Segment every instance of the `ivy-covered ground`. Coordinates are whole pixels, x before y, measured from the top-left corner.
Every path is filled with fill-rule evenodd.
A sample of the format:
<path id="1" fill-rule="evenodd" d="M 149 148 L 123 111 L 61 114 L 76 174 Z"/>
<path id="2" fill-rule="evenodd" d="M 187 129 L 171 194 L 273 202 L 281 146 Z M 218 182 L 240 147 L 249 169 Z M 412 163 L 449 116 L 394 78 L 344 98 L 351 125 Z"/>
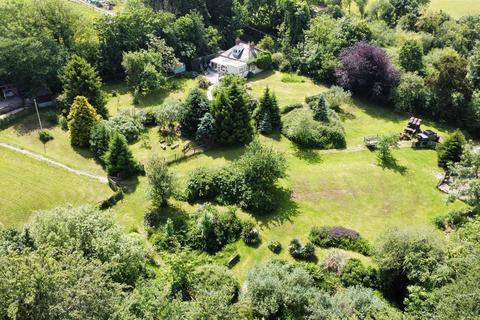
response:
<path id="1" fill-rule="evenodd" d="M 342 116 L 347 138 L 347 150 L 311 151 L 300 150 L 281 135 L 261 137 L 261 141 L 284 153 L 288 161 L 288 177 L 281 181 L 285 196 L 280 209 L 272 215 L 255 217 L 261 229 L 262 243 L 258 248 L 247 247 L 240 241 L 226 248 L 221 260 L 237 251 L 241 258 L 235 269 L 240 279 L 244 279 L 249 269 L 256 263 L 270 259 L 273 255 L 267 248 L 268 240 L 279 240 L 284 248 L 279 257 L 290 259 L 286 249 L 291 239 L 297 237 L 305 241 L 312 226 L 339 225 L 357 230 L 371 242 L 387 228 L 406 225 L 434 229 L 433 217 L 446 213 L 458 204 L 447 204 L 445 195 L 435 189 L 441 169 L 436 166 L 436 152 L 430 150 L 416 151 L 406 147 L 394 152 L 401 167 L 393 168 L 381 168 L 377 163 L 375 154 L 362 148 L 363 137 L 369 135 L 397 133 L 402 131 L 408 117 L 396 115 L 386 107 L 375 106 L 361 101 L 355 101 L 352 105 L 346 107 Z M 46 186 L 35 184 L 30 188 L 48 191 L 49 197 L 61 200 L 47 202 L 61 204 L 64 198 L 72 203 L 94 203 L 109 194 L 101 185 L 92 187 L 92 182 L 76 177 L 64 178 L 57 175 L 71 175 L 56 168 L 32 170 L 26 177 L 22 166 L 30 168 L 33 160 L 3 164 L 13 180 L 46 178 Z M 302 102 L 306 96 L 319 93 L 327 89 L 306 79 L 299 82 L 281 82 L 285 75 L 278 72 L 261 75 L 249 81 L 250 92 L 258 97 L 267 86 L 276 94 L 281 106 Z M 115 219 L 130 231 L 144 233 L 143 216 L 150 206 L 146 193 L 147 185 L 144 176 L 129 182 L 129 192 L 124 199 L 114 207 Z M 102 167 L 95 162 L 87 150 L 73 150 L 69 143 L 68 132 L 62 131 L 58 125 L 46 122 L 55 140 L 48 143 L 46 156 L 75 168 L 99 174 L 104 174 Z M 199 166 L 219 167 L 240 156 L 244 148 L 215 148 L 172 165 L 172 169 L 179 178 L 179 186 L 181 190 L 189 173 Z M 38 127 L 32 114 L 0 133 L 0 142 L 4 142 L 43 154 L 43 146 L 38 139 Z M 145 163 L 153 153 L 167 158 L 174 156 L 179 150 L 161 150 L 157 128 L 153 128 L 148 131 L 147 145 L 142 140 L 130 146 L 136 158 Z M 174 79 L 172 90 L 159 92 L 143 99 L 140 108 L 160 105 L 167 98 L 183 99 L 185 95 L 195 84 L 194 80 Z M 108 86 L 109 91 L 115 90 L 117 95 L 110 98 L 108 106 L 112 114 L 119 110 L 131 107 L 133 98 L 122 83 Z M 19 224 L 28 221 L 29 211 L 43 208 L 43 202 L 32 198 L 31 205 L 25 209 L 23 215 L 2 220 L 7 224 Z M 172 201 L 174 209 L 166 210 L 165 215 L 192 212 L 196 207 L 180 201 Z M 432 128 L 444 135 L 448 131 L 427 122 L 428 128 Z M 326 252 L 317 248 L 317 256 L 322 256 Z M 7 210 L 6 206 L 0 202 L 0 211 Z M 186 141 L 178 139 L 177 143 L 183 145 Z M 240 213 L 244 219 L 251 215 Z"/>

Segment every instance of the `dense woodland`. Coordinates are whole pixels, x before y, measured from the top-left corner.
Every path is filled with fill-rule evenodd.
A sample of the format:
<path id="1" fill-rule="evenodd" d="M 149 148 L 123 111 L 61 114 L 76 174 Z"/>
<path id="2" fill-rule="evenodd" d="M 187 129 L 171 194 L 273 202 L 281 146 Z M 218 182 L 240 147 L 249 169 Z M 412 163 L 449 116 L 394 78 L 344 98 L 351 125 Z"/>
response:
<path id="1" fill-rule="evenodd" d="M 144 175 L 148 183 L 148 196 L 153 205 L 143 216 L 148 242 L 135 233 L 126 233 L 114 220 L 109 209 L 122 195 L 121 189 L 100 205 L 68 206 L 40 211 L 21 229 L 0 225 L 0 319 L 476 319 L 480 317 L 480 218 L 480 154 L 474 151 L 469 139 L 480 136 L 480 14 L 454 19 L 445 13 L 426 10 L 429 0 L 166 0 L 124 1 L 125 9 L 115 15 L 105 15 L 93 22 L 83 18 L 62 0 L 4 0 L 0 4 L 3 20 L 0 26 L 0 82 L 15 84 L 24 97 L 36 97 L 46 87 L 57 96 L 56 120 L 69 134 L 72 147 L 89 149 L 111 178 L 126 179 Z M 457 128 L 437 149 L 439 166 L 452 177 L 450 200 L 463 200 L 465 208 L 436 218 L 437 231 L 386 229 L 374 244 L 354 230 L 338 226 L 311 226 L 307 241 L 292 239 L 288 248 L 273 240 L 265 244 L 274 254 L 286 250 L 294 260 L 275 259 L 251 269 L 244 283 L 216 259 L 225 247 L 239 240 L 254 248 L 262 243 L 262 235 L 255 222 L 239 217 L 239 209 L 257 217 L 277 211 L 281 199 L 290 195 L 277 183 L 288 174 L 285 154 L 261 143 L 257 135 L 281 134 L 301 149 L 343 149 L 347 147 L 342 105 L 354 98 L 372 102 L 394 113 L 414 115 Z M 183 62 L 192 76 L 208 56 L 233 45 L 238 37 L 255 41 L 262 52 L 253 62 L 262 69 L 288 72 L 292 77 L 305 76 L 330 87 L 320 95 L 309 95 L 304 103 L 280 107 L 275 93 L 266 88 L 259 100 L 252 97 L 245 79 L 227 75 L 213 91 L 213 101 L 208 100 L 203 77 L 182 102 L 168 101 L 158 108 L 110 115 L 105 105 L 113 93 L 105 91 L 104 83 L 124 80 L 136 101 L 158 90 L 168 88 L 174 67 Z M 139 163 L 132 153 L 131 144 L 142 139 L 145 128 L 156 127 L 167 142 L 175 133 L 207 148 L 245 146 L 244 154 L 222 167 L 197 166 L 188 176 L 185 188 L 180 188 L 174 170 L 162 159 L 153 155 L 148 163 Z M 399 146 L 397 136 L 381 136 L 378 148 L 378 162 L 387 167 L 398 166 L 392 151 Z M 174 212 L 173 199 L 198 205 L 194 213 Z M 314 248 L 337 248 L 319 260 Z M 344 249 L 371 258 L 370 262 L 346 256 Z M 45 145 L 50 139 L 47 130 L 39 138 Z"/>

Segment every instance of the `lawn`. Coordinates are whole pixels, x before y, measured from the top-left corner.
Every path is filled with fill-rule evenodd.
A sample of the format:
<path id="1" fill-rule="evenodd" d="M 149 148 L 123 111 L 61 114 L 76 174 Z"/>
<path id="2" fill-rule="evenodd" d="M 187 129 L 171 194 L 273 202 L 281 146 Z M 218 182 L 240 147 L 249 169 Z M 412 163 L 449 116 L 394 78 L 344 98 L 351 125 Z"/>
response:
<path id="1" fill-rule="evenodd" d="M 183 100 L 192 88 L 197 85 L 197 81 L 193 79 L 178 77 L 170 78 L 166 89 L 162 89 L 139 98 L 139 102 L 136 107 L 140 109 L 145 108 L 159 106 L 164 102 L 169 99 Z M 109 93 L 110 93 L 107 105 L 110 115 L 114 115 L 121 111 L 121 110 L 130 108 L 134 106 L 133 101 L 133 94 L 124 81 L 115 83 L 106 84 L 104 89 Z"/>
<path id="2" fill-rule="evenodd" d="M 235 268 L 240 279 L 244 279 L 249 269 L 258 262 L 266 261 L 274 256 L 266 247 L 269 240 L 279 240 L 285 249 L 291 239 L 298 237 L 303 241 L 307 239 L 310 228 L 314 225 L 339 225 L 355 229 L 372 242 L 384 231 L 391 227 L 416 227 L 434 229 L 432 220 L 435 216 L 446 213 L 461 203 L 447 204 L 447 197 L 436 189 L 440 169 L 436 165 L 436 152 L 431 150 L 416 151 L 408 148 L 395 151 L 395 155 L 406 171 L 382 168 L 377 164 L 376 155 L 368 151 L 351 148 L 362 144 L 364 136 L 371 135 L 402 132 L 408 117 L 394 114 L 390 109 L 355 100 L 353 104 L 345 107 L 343 117 L 349 149 L 341 151 L 301 151 L 285 138 L 278 136 L 271 138 L 261 137 L 263 142 L 286 154 L 288 161 L 288 177 L 280 182 L 281 187 L 291 194 L 291 199 L 284 201 L 280 210 L 274 214 L 257 219 L 262 235 L 262 245 L 257 248 L 246 247 L 241 240 L 227 250 L 239 252 L 242 258 Z M 319 93 L 327 89 L 310 81 L 291 83 L 281 82 L 283 75 L 277 72 L 258 76 L 248 82 L 254 96 L 259 97 L 267 86 L 276 93 L 280 105 L 302 102 L 306 96 Z M 151 207 L 147 195 L 147 183 L 144 177 L 132 183 L 131 192 L 116 207 L 117 220 L 131 229 L 142 228 L 144 213 Z M 189 173 L 200 166 L 220 167 L 239 157 L 244 148 L 217 148 L 172 165 L 172 169 L 179 178 L 179 185 L 182 190 Z M 138 143 L 132 147 L 137 158 L 147 160 L 152 153 L 167 155 L 172 152 L 157 149 L 158 134 L 154 128 L 149 133 L 149 140 L 154 144 L 150 150 Z M 175 210 L 191 212 L 197 207 L 183 202 L 172 201 Z M 445 137 L 447 129 L 425 121 L 424 128 L 432 128 Z M 280 254 L 280 258 L 291 259 L 285 250 Z M 327 251 L 317 249 L 318 257 Z M 241 217 L 246 218 L 249 214 L 239 211 Z"/>
<path id="3" fill-rule="evenodd" d="M 83 18 L 85 18 L 92 22 L 94 22 L 94 20 L 99 19 L 102 15 L 102 13 L 87 5 L 82 4 L 75 1 L 69 0 L 64 0 L 66 4 L 72 8 L 75 11 Z"/>
<path id="4" fill-rule="evenodd" d="M 328 89 L 324 86 L 315 84 L 309 78 L 302 77 L 304 82 L 282 82 L 282 78 L 286 74 L 279 72 L 263 72 L 249 80 L 249 87 L 251 87 L 251 92 L 253 96 L 258 98 L 261 97 L 266 87 L 270 88 L 276 95 L 281 107 L 286 105 L 304 102 L 305 97 L 315 95 Z"/>
<path id="5" fill-rule="evenodd" d="M 328 152 L 298 152 L 286 138 L 279 139 L 261 138 L 264 142 L 285 153 L 288 160 L 288 178 L 284 179 L 280 184 L 287 192 L 291 192 L 291 199 L 283 201 L 281 210 L 273 214 L 256 218 L 262 233 L 262 245 L 257 248 L 250 248 L 239 242 L 235 245 L 242 258 L 235 268 L 242 279 L 253 265 L 261 261 L 266 261 L 274 256 L 267 248 L 268 240 L 278 240 L 286 249 L 290 240 L 298 236 L 303 242 L 307 239 L 310 228 L 315 225 L 338 225 L 355 229 L 372 242 L 384 231 L 392 227 L 414 227 L 434 229 L 433 218 L 461 205 L 460 203 L 446 204 L 447 196 L 435 189 L 440 171 L 436 166 L 436 153 L 430 150 L 416 151 L 412 149 L 402 149 L 395 152 L 401 166 L 406 167 L 406 172 L 402 174 L 398 170 L 384 169 L 377 164 L 376 155 L 369 151 L 326 153 Z M 237 150 L 227 158 L 217 153 L 205 154 L 173 166 L 183 182 L 191 170 L 199 166 L 219 167 L 240 154 L 242 150 Z M 283 250 L 279 257 L 290 259 L 287 250 Z M 316 250 L 319 255 L 324 254 L 324 250 Z"/>
<path id="6" fill-rule="evenodd" d="M 431 0 L 429 7 L 432 10 L 437 11 L 441 10 L 456 18 L 468 15 L 480 14 L 480 0 Z"/>
<path id="7" fill-rule="evenodd" d="M 63 130 L 57 125 L 49 121 L 47 116 L 49 112 L 48 109 L 40 112 L 42 120 L 43 126 L 47 129 L 54 139 L 47 143 L 45 148 L 38 138 L 39 126 L 37 116 L 33 113 L 18 121 L 7 129 L 0 131 L 0 142 L 7 143 L 34 152 L 38 153 L 76 169 L 84 170 L 96 174 L 101 175 L 105 174 L 102 167 L 93 157 L 90 151 L 84 148 L 73 148 L 70 144 L 70 139 L 69 132 Z"/>
<path id="8" fill-rule="evenodd" d="M 344 150 L 312 151 L 299 150 L 290 142 L 279 135 L 272 137 L 260 137 L 263 143 L 269 144 L 286 155 L 288 163 L 288 177 L 282 180 L 279 185 L 289 196 L 284 197 L 279 211 L 268 216 L 256 217 L 261 230 L 262 244 L 257 248 L 246 247 L 240 240 L 223 253 L 227 255 L 234 251 L 240 252 L 241 260 L 235 268 L 240 279 L 244 279 L 249 269 L 258 262 L 266 261 L 274 256 L 267 248 L 268 240 L 279 240 L 284 248 L 279 257 L 290 259 L 286 249 L 290 240 L 298 236 L 304 242 L 312 225 L 339 225 L 355 229 L 372 242 L 389 227 L 417 227 L 434 229 L 432 218 L 462 204 L 446 204 L 447 197 L 435 188 L 441 171 L 436 165 L 436 152 L 431 150 L 416 151 L 406 147 L 394 152 L 403 168 L 384 169 L 378 165 L 374 153 L 356 147 L 362 144 L 364 136 L 391 133 L 401 133 L 408 117 L 394 114 L 388 106 L 380 107 L 356 99 L 352 105 L 344 106 L 342 117 L 347 137 L 348 148 Z M 267 86 L 275 92 L 281 106 L 303 102 L 306 96 L 317 94 L 327 89 L 306 79 L 292 77 L 296 82 L 282 82 L 283 74 L 279 72 L 260 74 L 248 82 L 252 94 L 259 98 Z M 142 231 L 144 213 L 150 208 L 146 177 L 140 177 L 128 182 L 128 193 L 114 208 L 115 219 L 129 230 Z M 47 156 L 73 167 L 96 173 L 103 173 L 102 169 L 85 150 L 76 151 L 69 145 L 68 134 L 56 126 L 46 123 L 55 139 L 47 144 Z M 220 167 L 239 157 L 244 148 L 216 148 L 173 164 L 172 169 L 178 177 L 181 191 L 189 173 L 200 166 Z M 0 133 L 0 141 L 9 143 L 43 154 L 43 146 L 38 140 L 38 128 L 35 115 L 31 115 Z M 147 135 L 146 143 L 142 140 L 130 146 L 137 159 L 145 164 L 153 154 L 169 159 L 181 155 L 180 148 L 188 141 L 177 139 L 178 149 L 161 150 L 157 128 L 150 128 Z M 157 92 L 142 99 L 138 108 L 157 106 L 168 98 L 183 99 L 195 83 L 192 79 L 175 79 L 174 90 Z M 109 91 L 115 90 L 119 95 L 110 98 L 108 106 L 111 114 L 132 105 L 132 96 L 123 84 L 111 84 L 107 86 Z M 47 189 L 75 190 L 75 187 L 63 187 L 66 181 L 78 187 L 80 196 L 87 190 L 93 194 L 101 194 L 91 187 L 92 182 L 85 178 L 79 182 L 59 177 L 52 180 Z M 175 200 L 171 204 L 175 210 L 167 210 L 166 214 L 177 214 L 176 211 L 191 212 L 198 206 Z M 23 209 L 23 215 L 16 220 L 12 217 L 3 218 L 5 224 L 18 224 L 26 220 L 31 209 Z M 424 121 L 424 128 L 432 128 L 444 136 L 449 130 Z M 239 211 L 241 218 L 251 217 L 248 213 Z M 51 201 L 55 206 L 61 200 L 45 200 L 45 205 Z M 317 249 L 317 254 L 320 258 L 327 251 Z M 32 186 L 31 190 L 46 190 L 40 186 Z M 8 169 L 8 173 L 20 171 L 15 169 Z M 55 169 L 55 174 L 66 174 Z M 361 258 L 369 263 L 368 258 Z"/>
<path id="9" fill-rule="evenodd" d="M 64 170 L 7 149 L 3 148 L 0 151 L 0 224 L 19 227 L 27 222 L 32 212 L 36 210 L 45 209 L 68 204 L 76 205 L 89 204 L 95 204 L 109 196 L 112 192 L 108 186 L 90 178 L 79 176 Z"/>

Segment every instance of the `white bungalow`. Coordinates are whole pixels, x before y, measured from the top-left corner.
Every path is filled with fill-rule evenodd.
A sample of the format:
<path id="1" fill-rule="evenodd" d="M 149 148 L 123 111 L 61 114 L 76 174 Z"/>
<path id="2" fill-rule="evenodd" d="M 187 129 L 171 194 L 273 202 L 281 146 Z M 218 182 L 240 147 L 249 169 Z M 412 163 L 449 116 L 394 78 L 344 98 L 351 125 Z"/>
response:
<path id="1" fill-rule="evenodd" d="M 250 72 L 256 74 L 263 71 L 249 62 L 256 58 L 259 50 L 255 46 L 254 42 L 244 42 L 237 38 L 235 46 L 221 53 L 215 58 L 210 61 L 210 67 L 220 75 L 229 74 L 234 74 L 246 77 Z"/>

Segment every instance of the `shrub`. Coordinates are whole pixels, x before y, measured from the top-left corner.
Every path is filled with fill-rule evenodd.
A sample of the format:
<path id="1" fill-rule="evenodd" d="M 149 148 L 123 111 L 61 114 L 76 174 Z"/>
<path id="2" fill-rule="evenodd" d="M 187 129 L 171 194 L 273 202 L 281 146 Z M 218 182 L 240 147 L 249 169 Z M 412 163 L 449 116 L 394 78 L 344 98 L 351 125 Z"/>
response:
<path id="1" fill-rule="evenodd" d="M 272 54 L 270 53 L 271 52 L 265 51 L 261 53 L 260 53 L 257 58 L 254 59 L 252 63 L 257 67 L 262 70 L 268 70 L 272 69 L 273 62 L 272 59 Z"/>
<path id="2" fill-rule="evenodd" d="M 200 208 L 195 214 L 195 220 L 189 232 L 189 238 L 192 247 L 210 253 L 214 253 L 220 251 L 224 246 L 237 240 L 238 240 L 242 232 L 242 227 L 241 223 L 233 209 L 226 213 L 221 213 L 211 205 L 207 205 Z M 249 240 L 254 241 L 254 236 L 249 235 Z"/>
<path id="3" fill-rule="evenodd" d="M 206 90 L 210 87 L 211 83 L 209 79 L 205 76 L 201 76 L 197 78 L 199 88 Z"/>
<path id="4" fill-rule="evenodd" d="M 356 259 L 349 259 L 343 268 L 340 275 L 340 279 L 342 283 L 345 287 L 354 286 L 361 286 L 374 288 L 377 287 L 378 281 L 378 271 L 370 267 L 365 267 L 360 260 Z"/>
<path id="5" fill-rule="evenodd" d="M 90 142 L 90 149 L 96 158 L 103 161 L 103 157 L 108 150 L 109 145 L 112 133 L 110 128 L 103 122 L 98 123 L 93 129 L 91 134 L 89 144 Z"/>
<path id="6" fill-rule="evenodd" d="M 341 227 L 313 227 L 310 232 L 309 236 L 309 240 L 316 245 L 323 248 L 327 248 L 334 247 L 358 252 L 367 255 L 371 255 L 371 249 L 369 243 L 364 239 L 360 237 L 359 233 L 353 230 L 347 228 Z"/>
<path id="7" fill-rule="evenodd" d="M 285 57 L 283 53 L 278 52 L 272 54 L 272 64 L 273 68 L 280 70 L 285 70 L 288 65 L 288 61 Z"/>
<path id="8" fill-rule="evenodd" d="M 197 131 L 196 132 L 195 140 L 200 143 L 209 144 L 214 142 L 216 133 L 215 130 L 215 125 L 214 120 L 212 116 L 208 111 L 200 120 Z"/>
<path id="9" fill-rule="evenodd" d="M 185 193 L 186 197 L 190 202 L 195 201 L 214 200 L 221 203 L 232 204 L 236 204 L 245 209 L 258 213 L 262 213 L 271 211 L 275 209 L 278 203 L 275 199 L 275 183 L 279 178 L 284 177 L 286 169 L 285 162 L 283 155 L 270 148 L 262 146 L 258 141 L 254 141 L 248 146 L 244 155 L 230 165 L 225 167 L 220 170 L 198 169 L 191 173 L 187 183 L 187 187 Z"/>
<path id="10" fill-rule="evenodd" d="M 58 115 L 57 123 L 59 124 L 62 130 L 67 131 L 68 131 L 68 123 L 67 118 L 63 115 Z"/>
<path id="11" fill-rule="evenodd" d="M 40 130 L 39 133 L 39 140 L 44 144 L 48 143 L 49 141 L 54 139 L 53 137 L 48 131 L 44 130 Z"/>
<path id="12" fill-rule="evenodd" d="M 292 111 L 292 110 L 299 109 L 304 107 L 302 103 L 297 103 L 295 104 L 291 104 L 286 106 L 281 109 L 281 114 L 286 114 Z"/>
<path id="13" fill-rule="evenodd" d="M 164 160 L 160 160 L 157 156 L 153 156 L 150 160 L 147 167 L 146 173 L 147 179 L 149 183 L 148 194 L 154 206 L 159 207 L 165 207 L 167 204 L 169 199 L 173 193 L 175 189 L 175 176 L 170 172 L 168 167 Z"/>
<path id="14" fill-rule="evenodd" d="M 122 189 L 118 189 L 115 193 L 106 199 L 100 202 L 99 207 L 100 210 L 104 210 L 108 209 L 112 207 L 124 198 L 124 194 Z"/>
<path id="15" fill-rule="evenodd" d="M 313 119 L 313 112 L 307 108 L 302 108 L 300 109 L 295 109 L 287 114 L 283 118 L 283 126 L 282 133 L 290 140 L 301 147 L 327 149 L 336 148 L 344 148 L 346 145 L 346 141 L 344 132 L 340 122 L 336 119 L 336 115 L 333 110 L 329 110 L 329 124 L 318 122 Z"/>
<path id="16" fill-rule="evenodd" d="M 132 113 L 136 111 L 131 111 L 127 110 L 111 118 L 107 123 L 108 126 L 123 135 L 126 139 L 128 143 L 132 143 L 138 140 L 140 133 L 145 129 L 139 117 L 135 117 Z"/>
<path id="17" fill-rule="evenodd" d="M 293 239 L 290 243 L 288 248 L 290 253 L 293 258 L 303 260 L 310 260 L 314 258 L 315 254 L 315 249 L 314 245 L 310 242 L 307 242 L 305 246 L 302 246 L 301 242 L 297 239 Z"/>
<path id="18" fill-rule="evenodd" d="M 466 143 L 465 138 L 463 134 L 460 130 L 455 130 L 446 140 L 446 141 L 437 147 L 438 163 L 439 166 L 445 169 L 452 163 L 460 162 Z"/>
<path id="19" fill-rule="evenodd" d="M 182 133 L 188 137 L 195 137 L 198 128 L 201 120 L 205 114 L 209 112 L 210 107 L 208 99 L 204 91 L 198 88 L 193 88 L 189 93 L 183 105 L 182 114 L 180 121 L 181 129 Z"/>
<path id="20" fill-rule="evenodd" d="M 444 230 L 448 227 L 449 228 L 457 228 L 467 223 L 468 222 L 473 220 L 476 216 L 480 214 L 480 210 L 476 209 L 466 208 L 468 209 L 463 209 L 450 211 L 447 215 L 442 216 L 438 216 L 434 218 L 434 222 L 439 229 Z"/>
<path id="21" fill-rule="evenodd" d="M 281 78 L 281 81 L 285 83 L 304 83 L 306 79 L 304 76 L 298 75 L 294 73 L 285 73 L 287 74 L 283 74 Z"/>
<path id="22" fill-rule="evenodd" d="M 270 240 L 268 244 L 268 249 L 272 252 L 276 254 L 279 254 L 281 251 L 282 247 L 280 243 L 280 242 L 274 240 Z"/>
<path id="23" fill-rule="evenodd" d="M 189 202 L 212 200 L 214 200 L 219 193 L 218 186 L 217 178 L 218 174 L 218 170 L 213 169 L 205 167 L 201 167 L 196 169 L 190 173 L 187 182 L 186 192 L 186 197 Z"/>
<path id="24" fill-rule="evenodd" d="M 250 221 L 248 221 L 243 224 L 242 233 L 242 238 L 245 243 L 246 244 L 252 246 L 256 245 L 260 243 L 261 239 L 259 231 L 255 228 L 255 224 Z"/>

